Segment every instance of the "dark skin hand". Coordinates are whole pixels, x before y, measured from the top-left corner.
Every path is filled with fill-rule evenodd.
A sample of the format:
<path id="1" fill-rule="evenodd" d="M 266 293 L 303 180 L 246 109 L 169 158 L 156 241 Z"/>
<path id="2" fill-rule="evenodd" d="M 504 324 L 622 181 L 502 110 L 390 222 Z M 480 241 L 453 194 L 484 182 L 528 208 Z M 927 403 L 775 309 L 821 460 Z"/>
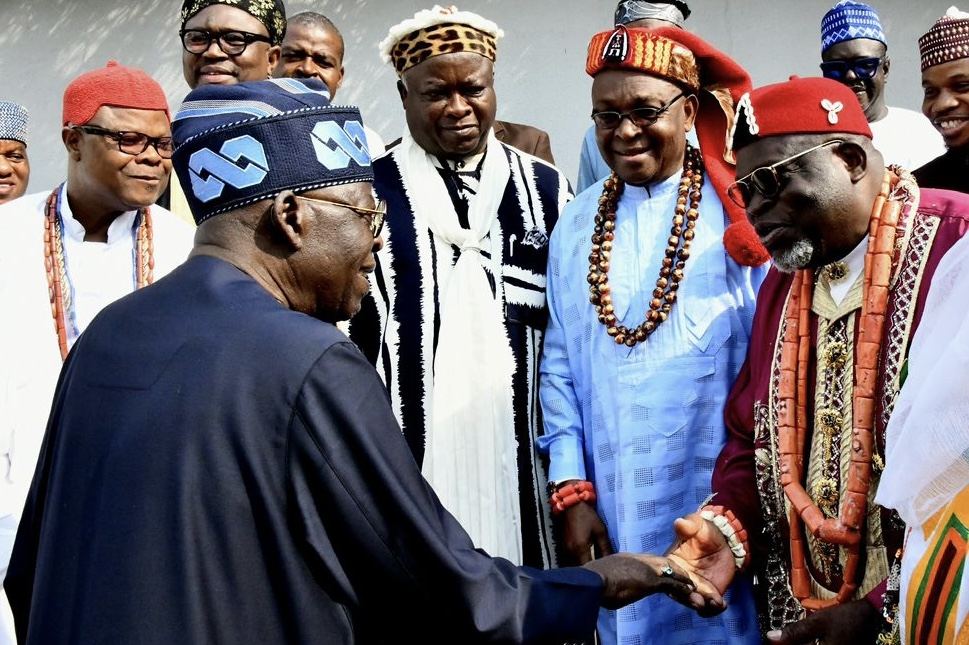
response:
<path id="1" fill-rule="evenodd" d="M 704 580 L 695 580 L 683 569 L 666 557 L 646 554 L 621 553 L 608 556 L 589 562 L 584 566 L 600 575 L 605 585 L 600 605 L 608 609 L 616 609 L 655 593 L 664 593 L 681 603 L 691 606 L 691 599 L 695 596 L 702 598 L 704 603 L 716 601 L 720 594 Z"/>
<path id="2" fill-rule="evenodd" d="M 862 599 L 813 612 L 802 620 L 788 625 L 782 630 L 775 630 L 767 633 L 767 642 L 782 645 L 810 644 L 816 641 L 823 645 L 862 645 L 875 643 L 881 623 L 881 615 L 867 600 Z"/>
<path id="3" fill-rule="evenodd" d="M 568 508 L 559 515 L 558 529 L 560 530 L 560 543 L 563 547 L 566 564 L 583 565 L 595 558 L 609 555 L 613 553 L 605 525 L 597 513 L 595 504 L 590 502 L 580 502 Z M 575 483 L 573 480 L 562 484 Z"/>

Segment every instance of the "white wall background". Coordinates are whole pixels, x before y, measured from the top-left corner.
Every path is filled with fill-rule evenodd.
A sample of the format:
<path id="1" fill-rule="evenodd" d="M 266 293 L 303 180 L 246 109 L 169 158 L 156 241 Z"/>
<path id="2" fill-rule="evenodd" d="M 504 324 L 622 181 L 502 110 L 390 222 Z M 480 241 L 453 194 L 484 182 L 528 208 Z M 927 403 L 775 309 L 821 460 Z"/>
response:
<path id="1" fill-rule="evenodd" d="M 31 113 L 29 152 L 32 168 L 30 192 L 49 189 L 64 178 L 66 159 L 60 139 L 61 100 L 64 88 L 78 74 L 102 66 L 110 59 L 146 70 L 164 87 L 174 111 L 188 90 L 181 73 L 181 50 L 177 35 L 180 0 L 0 0 L 0 99 L 23 103 Z M 574 182 L 582 136 L 589 125 L 591 80 L 584 74 L 585 51 L 592 34 L 610 27 L 616 0 L 455 0 L 459 8 L 476 11 L 498 23 L 506 33 L 500 43 L 496 85 L 500 118 L 534 125 L 549 132 L 557 163 Z M 837 0 L 689 0 L 693 13 L 686 26 L 739 61 L 751 73 L 755 86 L 781 81 L 791 74 L 818 76 L 820 18 Z M 337 100 L 361 106 L 366 122 L 390 142 L 399 136 L 404 123 L 392 68 L 380 62 L 376 47 L 390 26 L 433 4 L 434 0 L 284 0 L 289 15 L 309 9 L 328 15 L 344 33 L 346 78 Z M 919 110 L 921 95 L 917 40 L 944 12 L 952 0 L 868 0 L 879 10 L 888 39 L 892 66 L 888 86 L 888 104 Z"/>

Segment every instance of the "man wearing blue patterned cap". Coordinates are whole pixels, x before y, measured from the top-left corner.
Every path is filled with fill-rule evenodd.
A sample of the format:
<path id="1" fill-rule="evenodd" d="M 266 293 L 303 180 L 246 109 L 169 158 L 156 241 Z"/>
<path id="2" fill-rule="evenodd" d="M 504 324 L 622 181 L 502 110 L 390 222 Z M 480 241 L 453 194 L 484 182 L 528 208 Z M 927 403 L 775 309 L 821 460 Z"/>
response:
<path id="1" fill-rule="evenodd" d="M 842 0 L 825 14 L 821 22 L 821 68 L 823 76 L 838 81 L 852 89 L 861 104 L 872 131 L 874 145 L 884 156 L 886 165 L 897 165 L 911 171 L 944 152 L 944 145 L 940 136 L 925 117 L 912 110 L 886 105 L 885 89 L 890 68 L 886 37 L 876 10 L 869 5 L 851 0 Z"/>
<path id="2" fill-rule="evenodd" d="M 358 109 L 331 105 L 322 82 L 278 79 L 227 86 L 203 86 L 189 94 L 173 124 L 174 163 L 198 224 L 192 256 L 169 276 L 104 310 L 77 342 L 62 373 L 38 470 L 27 503 L 5 584 L 21 643 L 282 643 L 493 642 L 561 642 L 592 628 L 599 603 L 614 607 L 658 591 L 686 600 L 694 585 L 664 557 L 639 555 L 613 556 L 583 568 L 545 572 L 522 569 L 479 552 L 422 479 L 397 426 L 383 384 L 359 351 L 333 323 L 357 312 L 381 241 L 382 207 L 373 200 L 371 166 Z"/>
<path id="3" fill-rule="evenodd" d="M 30 168 L 27 153 L 28 112 L 23 106 L 7 101 L 0 101 L 0 205 L 24 195 L 28 186 Z"/>

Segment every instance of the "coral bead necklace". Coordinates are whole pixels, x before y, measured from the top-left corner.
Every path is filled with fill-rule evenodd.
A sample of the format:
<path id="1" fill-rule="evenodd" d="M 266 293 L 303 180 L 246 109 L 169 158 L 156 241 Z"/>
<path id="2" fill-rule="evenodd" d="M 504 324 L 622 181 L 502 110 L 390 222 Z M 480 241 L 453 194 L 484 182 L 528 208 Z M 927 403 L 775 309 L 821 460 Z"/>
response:
<path id="1" fill-rule="evenodd" d="M 857 590 L 861 552 L 861 529 L 866 517 L 875 442 L 874 431 L 875 405 L 878 364 L 887 309 L 898 223 L 903 202 L 888 199 L 892 175 L 887 173 L 871 215 L 865 264 L 862 302 L 852 398 L 852 443 L 846 490 L 839 517 L 827 517 L 804 488 L 802 475 L 807 431 L 807 390 L 811 344 L 810 316 L 814 284 L 814 270 L 800 270 L 795 276 L 787 308 L 781 354 L 781 374 L 778 392 L 778 441 L 781 483 L 790 502 L 791 586 L 795 596 L 807 610 L 815 610 L 850 600 Z M 842 575 L 842 584 L 835 598 L 824 600 L 811 597 L 810 575 L 806 563 L 806 547 L 802 534 L 802 523 L 809 533 L 821 541 L 845 547 L 847 555 Z"/>
<path id="2" fill-rule="evenodd" d="M 44 258 L 52 315 L 58 340 L 58 344 L 62 360 L 66 358 L 69 350 L 67 325 L 69 319 L 73 321 L 74 315 L 74 306 L 71 286 L 66 263 L 63 242 L 63 231 L 64 225 L 60 215 L 59 201 L 62 188 L 58 186 L 48 198 L 46 204 L 44 239 Z M 138 213 L 136 221 L 133 279 L 135 288 L 141 288 L 153 281 L 153 270 L 154 266 L 152 221 L 149 208 L 145 207 Z"/>

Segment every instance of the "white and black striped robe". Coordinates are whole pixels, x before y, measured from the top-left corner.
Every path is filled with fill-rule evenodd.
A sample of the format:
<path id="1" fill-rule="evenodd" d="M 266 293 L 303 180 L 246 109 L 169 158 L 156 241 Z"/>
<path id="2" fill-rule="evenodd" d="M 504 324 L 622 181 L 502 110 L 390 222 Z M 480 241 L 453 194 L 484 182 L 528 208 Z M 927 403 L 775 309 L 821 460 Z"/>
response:
<path id="1" fill-rule="evenodd" d="M 506 155 L 511 171 L 490 240 L 501 239 L 501 258 L 495 258 L 493 253 L 482 254 L 490 264 L 489 278 L 503 296 L 506 328 L 517 367 L 513 379 L 513 404 L 517 444 L 523 555 L 523 564 L 546 569 L 555 564 L 546 491 L 546 467 L 536 450 L 536 437 L 543 427 L 538 395 L 539 355 L 548 315 L 545 293 L 548 235 L 572 192 L 563 174 L 547 162 L 500 143 L 500 153 Z M 416 460 L 422 464 L 425 445 L 425 421 L 430 417 L 433 363 L 439 327 L 440 305 L 439 282 L 447 279 L 458 257 L 458 249 L 434 236 L 423 221 L 416 221 L 408 194 L 420 187 L 404 186 L 395 155 L 401 151 L 399 146 L 374 162 L 376 192 L 387 202 L 388 213 L 383 234 L 385 246 L 377 255 L 377 268 L 371 278 L 373 289 L 350 324 L 350 335 L 382 375 L 390 393 L 393 408 Z M 467 365 L 467 378 L 475 379 L 475 365 Z"/>

